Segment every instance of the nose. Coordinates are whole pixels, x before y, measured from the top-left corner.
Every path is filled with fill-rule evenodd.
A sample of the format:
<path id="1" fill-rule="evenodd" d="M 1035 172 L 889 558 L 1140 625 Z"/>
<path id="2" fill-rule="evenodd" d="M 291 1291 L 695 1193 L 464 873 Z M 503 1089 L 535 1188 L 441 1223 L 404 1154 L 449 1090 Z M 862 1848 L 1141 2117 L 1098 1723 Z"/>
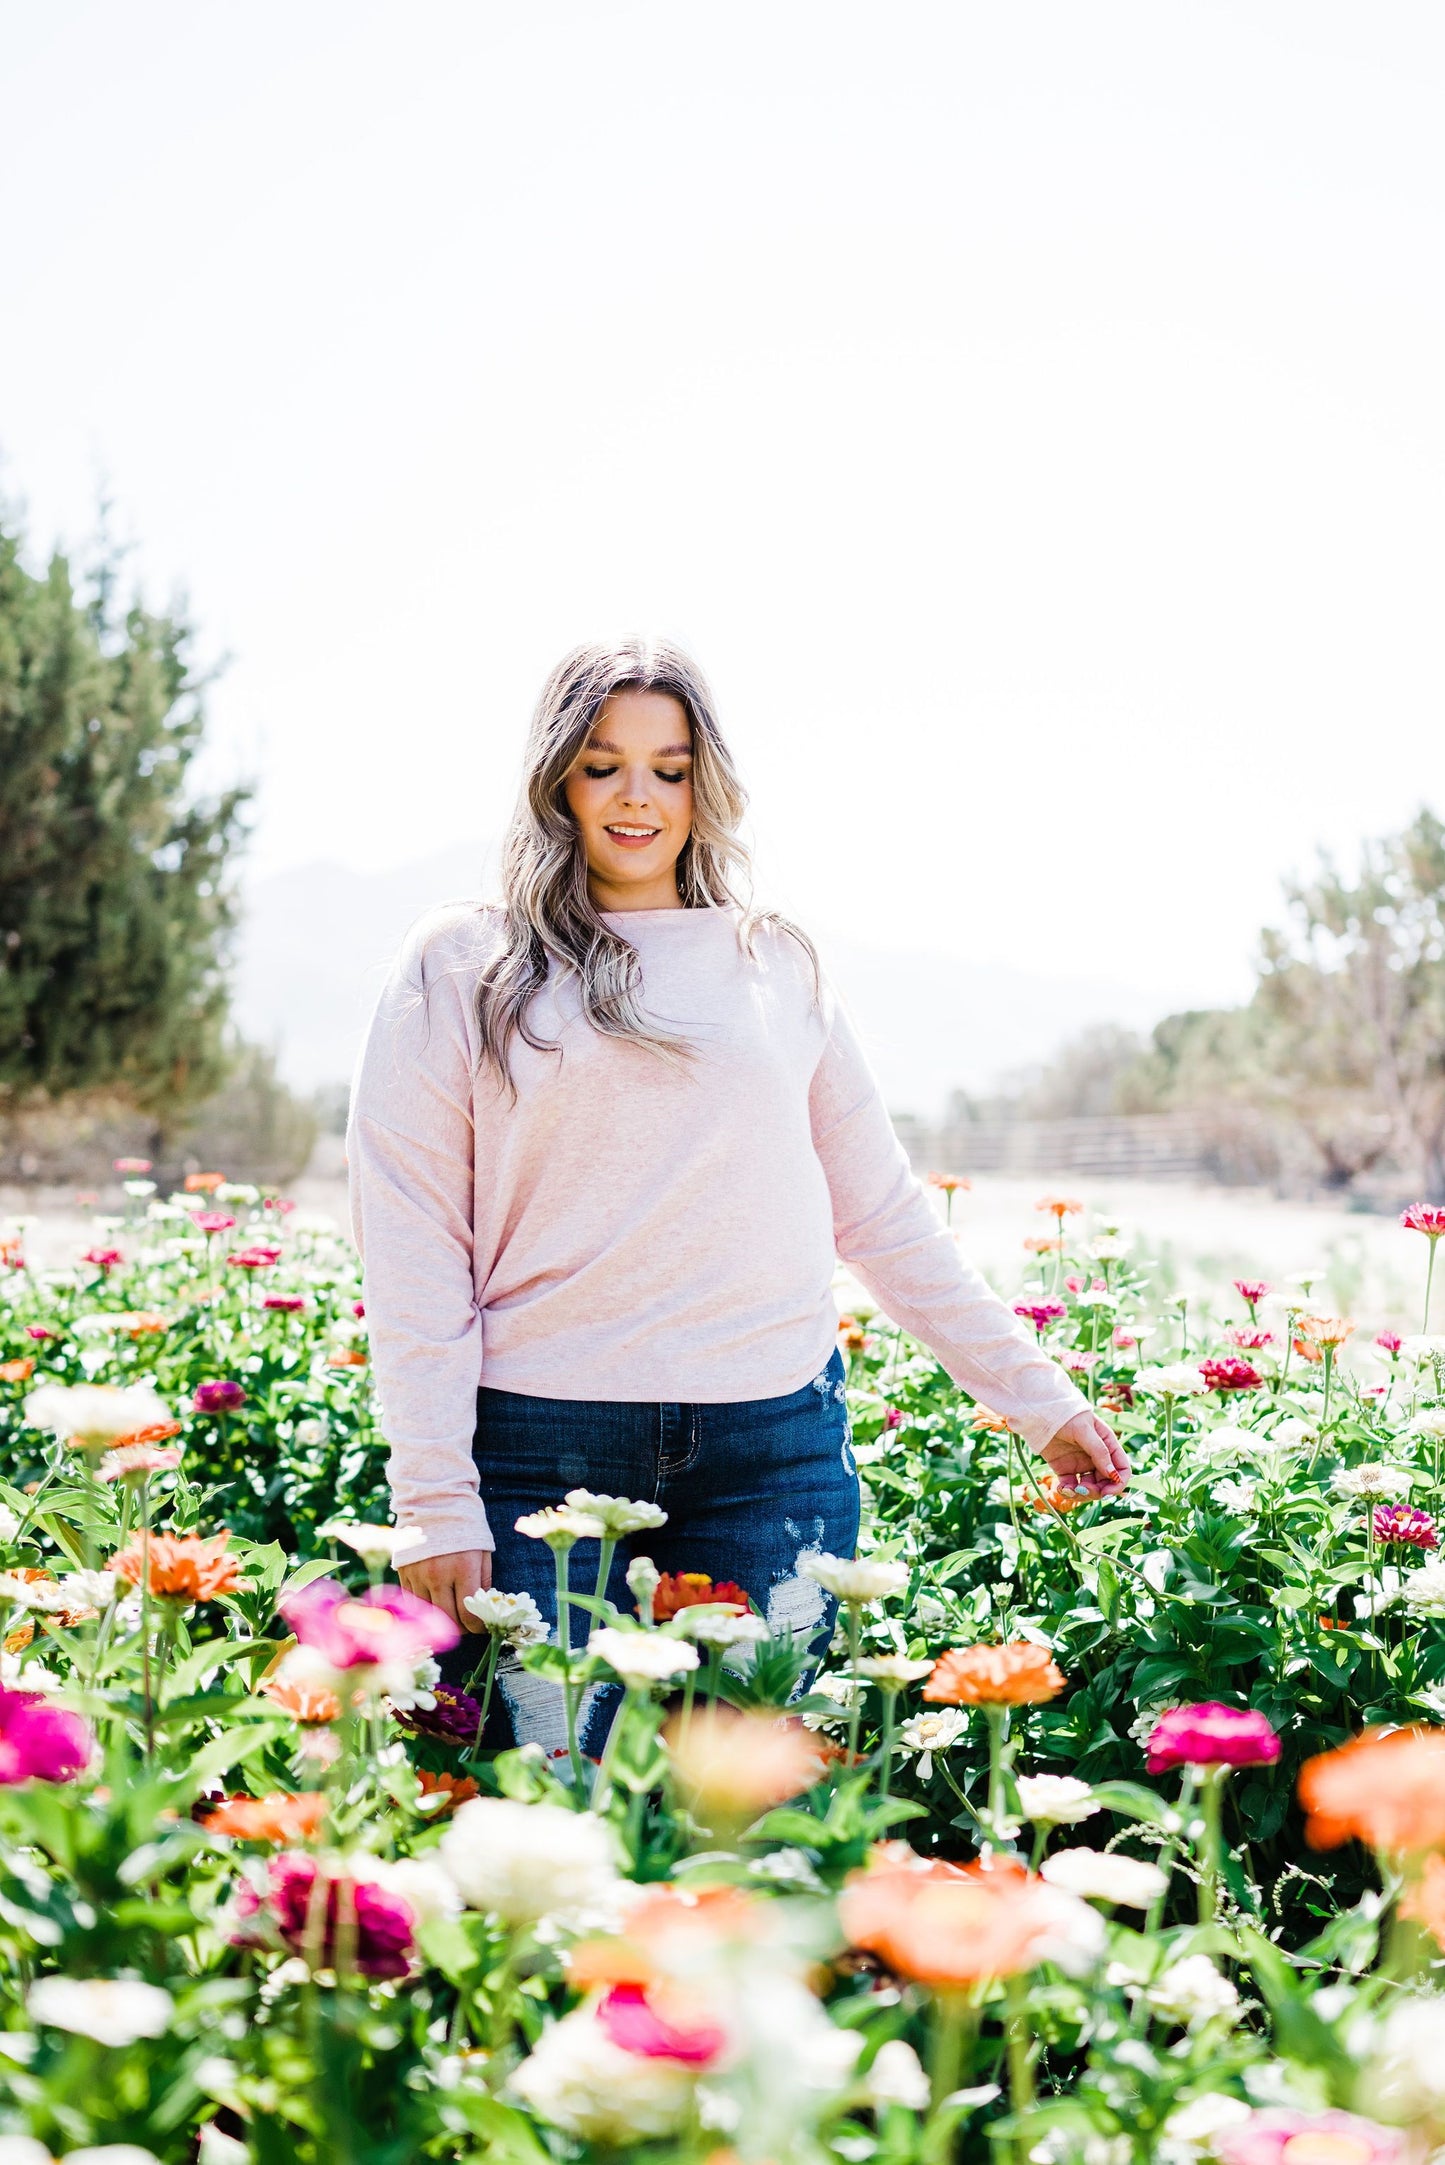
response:
<path id="1" fill-rule="evenodd" d="M 648 803 L 650 778 L 649 770 L 645 767 L 629 769 L 625 776 L 621 802 L 630 806 L 642 807 Z"/>

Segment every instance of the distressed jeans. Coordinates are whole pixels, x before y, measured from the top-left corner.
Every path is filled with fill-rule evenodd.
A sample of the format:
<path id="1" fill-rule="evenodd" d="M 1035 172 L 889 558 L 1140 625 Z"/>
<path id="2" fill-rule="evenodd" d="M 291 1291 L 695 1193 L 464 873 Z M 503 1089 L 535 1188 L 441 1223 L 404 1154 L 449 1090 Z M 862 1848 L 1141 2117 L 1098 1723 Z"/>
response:
<path id="1" fill-rule="evenodd" d="M 693 1404 L 548 1399 L 486 1388 L 479 1390 L 474 1456 L 494 1535 L 493 1586 L 532 1594 L 556 1637 L 555 1567 L 549 1547 L 515 1531 L 517 1518 L 555 1503 L 575 1487 L 657 1504 L 668 1513 L 667 1523 L 619 1542 L 605 1592 L 624 1614 L 636 1610 L 625 1573 L 634 1555 L 649 1555 L 661 1572 L 700 1572 L 741 1585 L 774 1629 L 814 1639 L 831 1632 L 835 1604 L 799 1567 L 807 1553 L 854 1554 L 859 1520 L 859 1488 L 850 1442 L 842 1358 L 835 1350 L 824 1371 L 796 1392 L 755 1401 Z M 498 1672 L 488 1743 L 539 1741 L 551 1757 L 565 1754 L 564 1710 L 559 1687 L 505 1659 Z M 593 1686 L 584 1699 L 579 1727 L 583 1750 L 599 1753 L 619 1697 L 615 1688 Z M 568 1558 L 571 1591 L 592 1595 L 601 1558 L 597 1541 L 579 1541 Z M 470 1635 L 442 1661 L 448 1683 L 464 1679 L 485 1651 L 485 1640 Z M 572 1646 L 582 1645 L 594 1622 L 585 1611 L 572 1611 Z"/>

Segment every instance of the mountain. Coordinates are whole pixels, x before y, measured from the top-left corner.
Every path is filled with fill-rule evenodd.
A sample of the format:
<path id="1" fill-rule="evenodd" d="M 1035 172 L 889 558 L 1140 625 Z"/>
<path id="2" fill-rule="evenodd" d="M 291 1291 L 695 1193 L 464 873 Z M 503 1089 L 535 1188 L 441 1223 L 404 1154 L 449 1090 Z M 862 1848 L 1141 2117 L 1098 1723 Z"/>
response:
<path id="1" fill-rule="evenodd" d="M 277 1048 L 283 1073 L 295 1087 L 307 1089 L 342 1080 L 350 1073 L 365 1024 L 392 956 L 407 926 L 428 908 L 459 896 L 491 891 L 496 844 L 479 840 L 383 873 L 366 873 L 322 860 L 258 879 L 249 890 L 238 956 L 234 1011 L 246 1036 Z M 954 1087 L 985 1088 L 1001 1074 L 1038 1063 L 1089 1024 L 1110 1021 L 1147 1030 L 1167 1003 L 1156 990 L 1093 979 L 1051 976 L 920 950 L 881 950 L 810 926 L 859 1027 L 893 1109 L 932 1117 Z"/>

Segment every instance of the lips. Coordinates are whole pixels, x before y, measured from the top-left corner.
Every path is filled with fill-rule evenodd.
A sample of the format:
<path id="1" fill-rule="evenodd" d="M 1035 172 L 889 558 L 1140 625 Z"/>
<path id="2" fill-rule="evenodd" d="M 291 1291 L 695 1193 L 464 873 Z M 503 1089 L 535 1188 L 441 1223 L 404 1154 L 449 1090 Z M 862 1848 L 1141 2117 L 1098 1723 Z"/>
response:
<path id="1" fill-rule="evenodd" d="M 639 848 L 647 846 L 660 832 L 660 828 L 610 824 L 604 829 L 614 841 L 626 848 Z"/>

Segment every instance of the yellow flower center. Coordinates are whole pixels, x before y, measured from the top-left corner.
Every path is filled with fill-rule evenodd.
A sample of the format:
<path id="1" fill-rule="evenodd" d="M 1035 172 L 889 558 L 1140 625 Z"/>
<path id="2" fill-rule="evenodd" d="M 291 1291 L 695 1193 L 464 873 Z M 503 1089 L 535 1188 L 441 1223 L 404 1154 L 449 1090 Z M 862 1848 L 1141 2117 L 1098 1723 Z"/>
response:
<path id="1" fill-rule="evenodd" d="M 1369 2143 L 1355 2136 L 1316 2130 L 1300 2132 L 1286 2140 L 1280 2153 L 1281 2165 L 1367 2165 L 1372 2153 Z"/>

